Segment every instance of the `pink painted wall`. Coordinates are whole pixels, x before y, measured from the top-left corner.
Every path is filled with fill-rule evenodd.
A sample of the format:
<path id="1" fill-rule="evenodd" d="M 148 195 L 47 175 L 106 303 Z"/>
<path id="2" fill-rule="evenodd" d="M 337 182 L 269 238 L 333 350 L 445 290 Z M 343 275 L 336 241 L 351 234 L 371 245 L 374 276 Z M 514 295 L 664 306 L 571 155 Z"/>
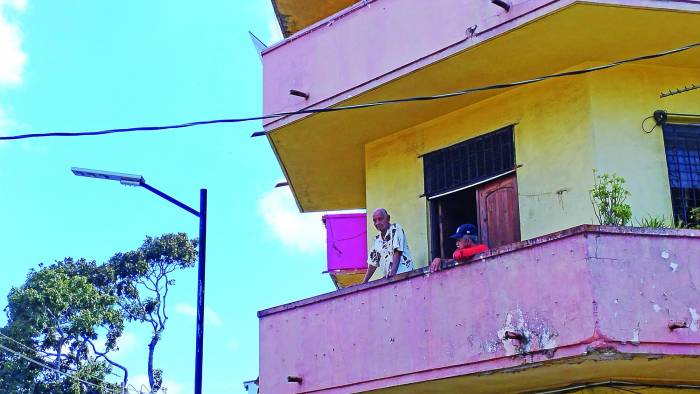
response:
<path id="1" fill-rule="evenodd" d="M 344 214 L 324 215 L 323 218 L 325 224 L 327 237 L 327 267 L 328 271 L 350 269 L 351 270 L 367 268 L 366 215 L 365 213 L 357 213 L 355 214 Z"/>
<path id="2" fill-rule="evenodd" d="M 498 369 L 546 360 L 583 355 L 590 346 L 611 346 L 630 353 L 700 354 L 700 297 L 698 291 L 700 272 L 700 231 L 622 229 L 592 226 L 581 226 L 570 230 L 494 250 L 483 259 L 442 272 L 429 275 L 416 272 L 388 281 L 377 281 L 260 312 L 260 371 L 261 393 L 294 393 L 316 391 L 324 393 L 348 393 Z M 502 339 L 506 330 L 523 333 L 528 339 L 527 344 Z M 684 320 L 690 328 L 672 331 L 668 329 L 668 320 Z M 287 375 L 303 376 L 303 385 L 286 383 Z"/>
<path id="3" fill-rule="evenodd" d="M 545 4 L 559 2 L 550 0 L 512 0 L 513 7 L 509 13 L 487 1 L 455 0 L 428 1 L 422 0 L 374 0 L 355 5 L 312 26 L 273 46 L 263 53 L 263 109 L 266 114 L 276 112 L 297 110 L 323 101 L 366 83 L 436 52 L 467 39 L 467 28 L 477 24 L 477 32 L 483 32 L 539 8 Z M 310 93 L 309 100 L 289 95 L 290 88 Z"/>
<path id="4" fill-rule="evenodd" d="M 576 2 L 576 0 L 507 0 L 512 5 L 508 12 L 488 1 L 458 0 L 368 0 L 358 3 L 299 32 L 263 52 L 263 110 L 265 114 L 294 111 L 309 107 L 327 107 L 423 67 Z M 586 2 L 626 6 L 670 8 L 686 10 L 697 10 L 698 1 L 690 0 L 675 1 L 651 0 L 589 0 Z M 264 121 L 266 130 L 277 127 L 297 118 L 271 119 Z M 291 88 L 311 94 L 309 100 L 288 94 Z M 467 35 L 467 28 L 476 26 L 475 35 Z"/>

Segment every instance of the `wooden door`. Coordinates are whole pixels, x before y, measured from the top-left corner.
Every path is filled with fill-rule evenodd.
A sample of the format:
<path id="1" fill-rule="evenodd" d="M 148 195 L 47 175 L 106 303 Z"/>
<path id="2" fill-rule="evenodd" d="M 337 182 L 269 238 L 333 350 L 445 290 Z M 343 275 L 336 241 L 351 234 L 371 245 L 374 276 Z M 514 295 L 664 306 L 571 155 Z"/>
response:
<path id="1" fill-rule="evenodd" d="M 516 175 L 511 175 L 483 185 L 477 191 L 477 201 L 479 217 L 479 234 L 482 242 L 492 248 L 511 243 L 520 241 L 520 229 Z"/>

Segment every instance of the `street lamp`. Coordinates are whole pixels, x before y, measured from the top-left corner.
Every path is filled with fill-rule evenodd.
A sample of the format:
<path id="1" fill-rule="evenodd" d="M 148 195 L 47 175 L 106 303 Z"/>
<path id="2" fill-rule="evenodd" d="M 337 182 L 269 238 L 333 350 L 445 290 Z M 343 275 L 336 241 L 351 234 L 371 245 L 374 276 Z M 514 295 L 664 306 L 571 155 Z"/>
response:
<path id="1" fill-rule="evenodd" d="M 185 210 L 191 213 L 199 218 L 199 238 L 198 271 L 197 313 L 196 324 L 196 343 L 195 366 L 195 394 L 201 394 L 202 390 L 202 379 L 204 312 L 205 274 L 206 240 L 207 193 L 207 189 L 200 189 L 200 209 L 198 211 L 146 183 L 144 177 L 140 175 L 129 174 L 81 168 L 73 167 L 70 169 L 75 175 L 100 179 L 117 181 L 125 185 L 142 187 Z"/>

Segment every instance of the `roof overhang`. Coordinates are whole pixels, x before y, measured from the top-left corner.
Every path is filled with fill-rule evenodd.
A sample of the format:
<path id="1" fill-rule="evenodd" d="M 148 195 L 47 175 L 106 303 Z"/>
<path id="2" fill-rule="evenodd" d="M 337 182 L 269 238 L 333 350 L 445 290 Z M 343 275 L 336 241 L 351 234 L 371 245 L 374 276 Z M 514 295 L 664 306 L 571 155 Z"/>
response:
<path id="1" fill-rule="evenodd" d="M 577 2 L 567 7 L 441 58 L 438 54 L 425 59 L 422 64 L 410 73 L 397 72 L 384 77 L 385 82 L 355 94 L 341 94 L 337 96 L 353 98 L 335 101 L 331 106 L 347 105 L 412 96 L 431 95 L 491 84 L 523 80 L 564 70 L 586 62 L 608 62 L 667 50 L 700 41 L 700 12 L 694 12 L 626 6 L 615 6 Z M 365 145 L 370 142 L 502 93 L 502 89 L 441 100 L 407 103 L 363 109 L 317 114 L 286 120 L 287 124 L 271 130 L 268 138 L 290 184 L 301 212 L 365 208 Z M 639 64 L 676 67 L 700 68 L 700 48 Z"/>
<path id="2" fill-rule="evenodd" d="M 307 0 L 303 1 L 295 0 L 272 0 L 272 4 L 284 37 L 287 37 L 315 23 L 348 7 L 356 2 L 356 0 Z"/>

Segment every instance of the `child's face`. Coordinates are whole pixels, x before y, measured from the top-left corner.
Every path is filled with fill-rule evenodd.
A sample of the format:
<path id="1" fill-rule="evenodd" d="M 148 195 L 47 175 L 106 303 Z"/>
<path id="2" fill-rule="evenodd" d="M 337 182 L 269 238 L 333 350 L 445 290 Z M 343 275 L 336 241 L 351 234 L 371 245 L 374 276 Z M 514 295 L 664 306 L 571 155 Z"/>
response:
<path id="1" fill-rule="evenodd" d="M 468 237 L 464 237 L 456 241 L 457 248 L 460 249 L 465 248 L 470 246 L 470 241 Z"/>

